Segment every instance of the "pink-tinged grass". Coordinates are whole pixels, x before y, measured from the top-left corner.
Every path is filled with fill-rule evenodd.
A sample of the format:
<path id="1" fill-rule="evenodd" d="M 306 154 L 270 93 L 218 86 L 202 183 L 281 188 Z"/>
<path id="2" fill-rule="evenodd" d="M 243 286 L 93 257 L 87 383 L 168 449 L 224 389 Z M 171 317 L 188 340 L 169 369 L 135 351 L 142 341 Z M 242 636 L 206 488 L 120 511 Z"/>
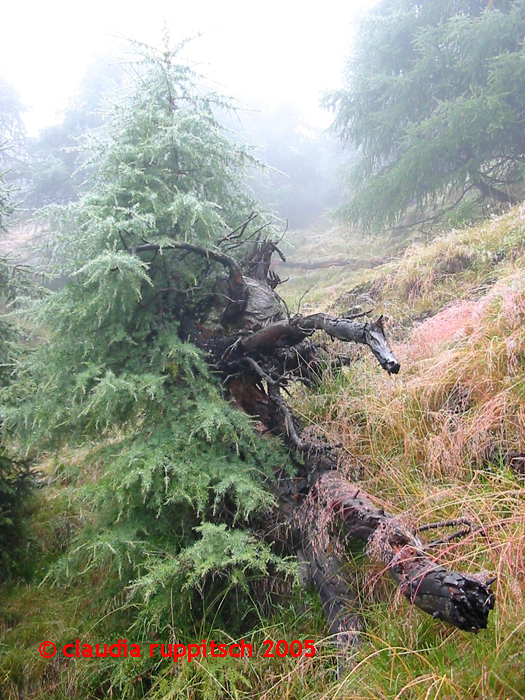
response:
<path id="1" fill-rule="evenodd" d="M 348 458 L 350 474 L 357 473 L 366 492 L 376 494 L 393 513 L 401 513 L 415 525 L 466 516 L 471 522 L 475 533 L 432 550 L 435 557 L 452 569 L 496 575 L 496 608 L 490 618 L 489 629 L 475 637 L 445 628 L 413 609 L 386 582 L 378 565 L 359 563 L 356 573 L 365 594 L 369 637 L 362 650 L 360 660 L 335 697 L 434 698 L 525 698 L 525 626 L 522 603 L 525 597 L 525 482 L 504 456 L 525 451 L 525 275 L 516 271 L 493 285 L 483 296 L 449 305 L 417 327 L 394 348 L 402 364 L 402 373 L 396 378 L 386 377 L 366 353 L 341 377 L 334 374 L 321 393 L 303 392 L 296 403 L 301 414 L 334 441 L 342 444 Z"/>

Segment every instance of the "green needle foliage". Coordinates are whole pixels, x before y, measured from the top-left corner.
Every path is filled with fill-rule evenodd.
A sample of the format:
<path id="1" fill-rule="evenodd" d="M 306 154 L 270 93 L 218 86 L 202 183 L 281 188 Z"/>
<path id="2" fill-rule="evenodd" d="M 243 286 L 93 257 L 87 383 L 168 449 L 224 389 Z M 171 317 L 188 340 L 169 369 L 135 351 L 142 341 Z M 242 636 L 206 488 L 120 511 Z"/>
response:
<path id="1" fill-rule="evenodd" d="M 58 270 L 69 278 L 63 289 L 32 304 L 31 316 L 42 338 L 20 365 L 16 382 L 9 388 L 6 424 L 26 448 L 55 449 L 63 445 L 96 445 L 92 462 L 97 478 L 82 490 L 85 523 L 66 557 L 59 562 L 57 573 L 73 579 L 81 575 L 99 583 L 102 607 L 120 604 L 123 590 L 141 628 L 149 634 L 170 626 L 185 627 L 202 609 L 202 601 L 222 600 L 227 589 L 235 589 L 232 605 L 238 603 L 250 577 L 287 566 L 251 529 L 250 521 L 274 505 L 266 481 L 285 460 L 276 443 L 256 435 L 251 420 L 222 399 L 219 387 L 198 348 L 180 339 L 179 328 L 184 312 L 198 304 L 225 271 L 201 257 L 168 249 L 136 256 L 131 248 L 146 241 L 166 246 L 176 240 L 212 247 L 226 233 L 239 226 L 257 206 L 245 187 L 246 168 L 254 164 L 248 152 L 228 138 L 218 121 L 222 110 L 231 108 L 228 100 L 203 89 L 196 74 L 177 60 L 177 50 L 160 52 L 144 49 L 126 98 L 117 105 L 107 127 L 87 140 L 89 173 L 93 173 L 92 189 L 77 202 L 48 210 L 51 251 Z M 223 605 L 228 627 L 235 627 L 229 605 Z"/>
<path id="2" fill-rule="evenodd" d="M 525 1 L 439 0 L 382 0 L 360 21 L 352 54 L 346 64 L 345 88 L 327 96 L 326 103 L 335 109 L 334 131 L 357 149 L 357 161 L 348 173 L 347 185 L 351 200 L 339 210 L 343 218 L 371 230 L 393 225 L 409 211 L 411 221 L 419 221 L 469 204 L 470 210 L 481 204 L 511 203 L 520 195 L 524 176 L 525 141 L 523 136 L 525 124 Z"/>
<path id="3" fill-rule="evenodd" d="M 23 522 L 26 499 L 33 483 L 32 476 L 27 465 L 15 462 L 9 456 L 3 440 L 3 426 L 5 409 L 0 402 L 0 580 L 17 572 L 24 537 Z M 19 351 L 19 333 L 16 327 L 9 319 L 5 309 L 16 302 L 18 296 L 26 291 L 29 284 L 26 269 L 17 266 L 4 255 L 0 255 L 0 388 L 8 386 L 13 376 L 13 371 Z M 0 236 L 7 231 L 7 220 L 14 212 L 13 192 L 11 186 L 5 181 L 5 173 L 0 172 Z"/>

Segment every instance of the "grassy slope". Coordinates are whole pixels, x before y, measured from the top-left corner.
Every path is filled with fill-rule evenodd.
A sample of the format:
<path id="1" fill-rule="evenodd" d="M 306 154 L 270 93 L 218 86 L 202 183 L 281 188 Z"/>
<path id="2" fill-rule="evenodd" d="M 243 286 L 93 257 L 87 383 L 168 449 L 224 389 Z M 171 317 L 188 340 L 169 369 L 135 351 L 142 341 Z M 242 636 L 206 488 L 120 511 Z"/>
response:
<path id="1" fill-rule="evenodd" d="M 487 570 L 497 575 L 497 606 L 487 630 L 474 637 L 436 625 L 415 610 L 407 616 L 406 601 L 397 601 L 391 610 L 392 598 L 373 594 L 377 571 L 372 569 L 367 580 L 372 590 L 364 605 L 373 609 L 367 613 L 369 643 L 363 647 L 361 662 L 346 681 L 342 697 L 525 698 L 525 627 L 522 604 L 525 588 L 525 483 L 505 464 L 504 455 L 510 450 L 525 453 L 525 210 L 519 209 L 472 230 L 451 232 L 428 245 L 413 246 L 397 260 L 374 270 L 351 274 L 341 269 L 300 274 L 303 287 L 310 276 L 317 276 L 314 305 L 341 311 L 358 303 L 389 315 L 394 349 L 402 363 L 402 374 L 389 379 L 366 354 L 342 378 L 335 375 L 320 394 L 305 392 L 297 404 L 305 419 L 316 423 L 333 441 L 342 443 L 352 463 L 357 465 L 366 490 L 380 496 L 391 509 L 404 511 L 415 524 L 465 516 L 482 528 L 482 533 L 437 550 L 437 556 L 455 567 L 473 571 Z M 326 294 L 320 291 L 324 275 Z"/>
<path id="2" fill-rule="evenodd" d="M 525 287 L 525 214 L 517 209 L 474 230 L 456 231 L 425 246 L 414 246 L 384 267 L 354 272 L 339 268 L 294 273 L 284 291 L 292 309 L 307 289 L 301 308 L 345 310 L 354 306 L 373 307 L 389 316 L 394 348 L 404 366 L 399 377 L 388 378 L 365 352 L 355 353 L 360 359 L 341 376 L 334 375 L 318 393 L 304 392 L 296 395 L 296 410 L 344 447 L 368 491 L 381 497 L 390 511 L 404 511 L 415 524 L 464 515 L 483 528 L 483 533 L 435 550 L 436 556 L 452 567 L 476 572 L 485 569 L 497 575 L 497 605 L 487 629 L 476 637 L 445 627 L 397 598 L 392 583 L 357 549 L 349 573 L 356 581 L 367 626 L 355 666 L 343 679 L 336 679 L 334 651 L 324 636 L 322 616 L 313 595 L 304 604 L 299 597 L 288 609 L 277 610 L 272 620 L 263 620 L 252 638 L 259 647 L 262 639 L 316 638 L 320 652 L 313 660 L 255 658 L 242 664 L 235 660 L 187 664 L 179 672 L 166 662 L 146 681 L 149 665 L 115 660 L 111 669 L 94 660 L 44 662 L 38 655 L 37 645 L 46 638 L 63 644 L 81 634 L 88 642 L 118 639 L 118 621 L 98 620 L 92 591 L 13 584 L 5 587 L 0 608 L 0 657 L 0 696 L 35 698 L 91 698 L 87 689 L 111 674 L 115 697 L 141 696 L 147 691 L 150 698 L 438 698 L 525 698 L 525 624 L 521 607 L 525 590 L 525 484 L 506 466 L 502 455 L 509 449 L 525 452 Z M 37 496 L 30 523 L 41 559 L 52 561 L 66 545 L 69 531 L 84 516 L 70 507 L 68 479 L 44 488 Z M 295 258 L 348 257 L 384 255 L 380 242 L 347 240 L 338 230 L 292 237 Z M 226 635 L 204 619 L 202 637 L 225 641 Z M 82 455 L 62 456 L 70 472 L 81 469 Z M 51 475 L 56 465 L 48 461 L 43 468 Z"/>

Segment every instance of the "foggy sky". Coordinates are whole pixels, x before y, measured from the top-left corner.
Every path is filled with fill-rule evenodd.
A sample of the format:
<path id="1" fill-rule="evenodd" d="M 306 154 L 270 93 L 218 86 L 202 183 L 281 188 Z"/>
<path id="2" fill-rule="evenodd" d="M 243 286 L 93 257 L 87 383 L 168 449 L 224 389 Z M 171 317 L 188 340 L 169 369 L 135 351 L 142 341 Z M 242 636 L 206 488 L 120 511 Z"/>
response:
<path id="1" fill-rule="evenodd" d="M 134 4 L 123 0 L 93 0 L 84 3 L 78 0 L 22 0 L 3 5 L 1 13 L 3 27 L 0 45 L 0 70 L 18 90 L 24 104 L 30 109 L 25 115 L 26 126 L 33 135 L 39 128 L 57 122 L 58 113 L 74 90 L 90 58 L 118 44 L 118 37 L 128 37 L 159 46 L 165 22 L 174 41 L 203 32 L 187 49 L 186 56 L 198 62 L 200 71 L 218 83 L 222 90 L 245 101 L 273 101 L 284 97 L 298 104 L 313 124 L 328 125 L 329 117 L 317 107 L 321 90 L 339 86 L 344 56 L 352 36 L 352 21 L 361 9 L 371 4 L 374 0 L 348 0 L 344 3 L 329 0 L 309 4 L 292 0 L 267 0 L 262 2 L 231 0 L 150 0 Z"/>

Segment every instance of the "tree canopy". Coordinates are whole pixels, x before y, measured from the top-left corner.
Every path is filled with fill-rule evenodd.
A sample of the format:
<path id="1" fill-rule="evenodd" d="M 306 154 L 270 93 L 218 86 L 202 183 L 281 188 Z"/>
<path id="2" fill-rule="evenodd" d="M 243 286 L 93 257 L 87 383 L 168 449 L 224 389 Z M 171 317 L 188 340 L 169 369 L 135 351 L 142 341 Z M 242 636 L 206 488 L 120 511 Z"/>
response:
<path id="1" fill-rule="evenodd" d="M 344 89 L 327 95 L 326 102 L 335 109 L 334 129 L 342 139 L 357 148 L 359 159 L 345 177 L 350 201 L 339 209 L 342 216 L 370 230 L 392 225 L 409 212 L 413 221 L 434 217 L 456 207 L 463 200 L 486 204 L 512 203 L 519 196 L 524 174 L 525 134 L 525 1 L 498 0 L 486 3 L 479 0 L 382 0 L 363 17 L 357 29 L 355 44 L 346 64 Z"/>

